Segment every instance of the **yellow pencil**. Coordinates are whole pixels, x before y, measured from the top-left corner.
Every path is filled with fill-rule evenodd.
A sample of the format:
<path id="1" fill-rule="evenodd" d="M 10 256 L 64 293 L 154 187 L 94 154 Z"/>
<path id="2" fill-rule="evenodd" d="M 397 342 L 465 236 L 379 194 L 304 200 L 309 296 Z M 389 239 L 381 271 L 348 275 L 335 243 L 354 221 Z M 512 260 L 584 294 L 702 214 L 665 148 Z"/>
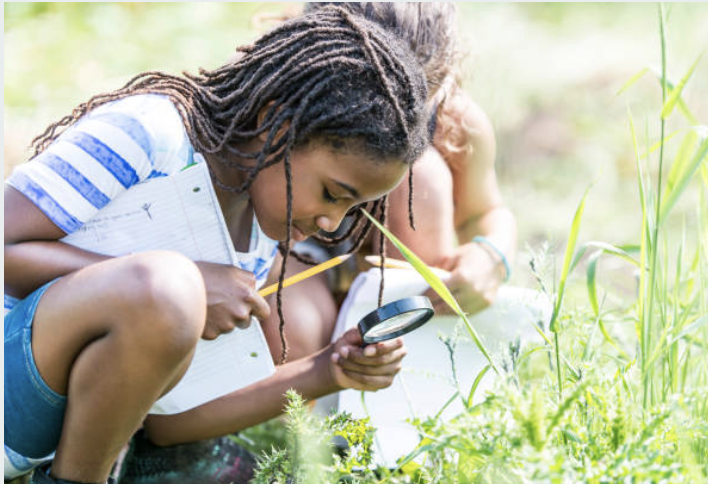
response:
<path id="1" fill-rule="evenodd" d="M 337 256 L 324 262 L 285 279 L 283 283 L 283 288 L 287 287 L 326 270 L 339 264 L 347 260 L 353 254 L 344 254 L 346 255 Z M 262 289 L 257 293 L 263 297 L 276 292 L 278 288 L 278 282 Z"/>
<path id="2" fill-rule="evenodd" d="M 386 258 L 384 263 L 384 267 L 388 268 L 414 269 L 407 261 L 391 258 Z M 365 261 L 370 264 L 376 267 L 381 267 L 381 257 L 376 255 L 370 255 L 365 257 Z"/>
<path id="3" fill-rule="evenodd" d="M 409 262 L 393 258 L 385 258 L 384 264 L 384 268 L 404 269 L 415 270 L 413 266 Z M 374 255 L 364 256 L 365 261 L 371 265 L 377 267 L 381 267 L 381 257 Z M 449 276 L 451 272 L 435 267 L 431 267 L 429 268 L 440 277 L 445 278 Z"/>

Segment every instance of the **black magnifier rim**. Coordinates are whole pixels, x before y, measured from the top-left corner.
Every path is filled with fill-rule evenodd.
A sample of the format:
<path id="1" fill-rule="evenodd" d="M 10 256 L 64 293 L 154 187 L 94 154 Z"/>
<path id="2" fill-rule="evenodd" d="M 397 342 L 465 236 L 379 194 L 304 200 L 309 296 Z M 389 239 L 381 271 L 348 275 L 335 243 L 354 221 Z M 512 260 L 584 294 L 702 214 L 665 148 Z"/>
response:
<path id="1" fill-rule="evenodd" d="M 395 338 L 411 331 L 419 327 L 428 321 L 434 314 L 432 303 L 426 296 L 412 296 L 391 302 L 373 311 L 362 318 L 358 324 L 358 327 L 364 343 L 370 344 Z M 411 311 L 416 311 L 422 314 L 411 324 L 394 332 L 383 335 L 371 337 L 365 335 L 373 328 L 382 322 L 394 316 L 400 315 Z"/>

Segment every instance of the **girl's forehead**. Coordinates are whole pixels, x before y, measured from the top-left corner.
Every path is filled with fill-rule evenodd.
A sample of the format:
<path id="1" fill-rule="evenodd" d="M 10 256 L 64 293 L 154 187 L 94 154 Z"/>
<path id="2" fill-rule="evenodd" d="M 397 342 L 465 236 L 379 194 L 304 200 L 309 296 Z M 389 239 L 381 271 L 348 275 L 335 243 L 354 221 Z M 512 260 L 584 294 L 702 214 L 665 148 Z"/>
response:
<path id="1" fill-rule="evenodd" d="M 352 151 L 336 150 L 322 145 L 318 148 L 314 147 L 303 154 L 305 165 L 318 174 L 326 183 L 330 183 L 342 193 L 346 193 L 361 201 L 379 197 L 394 188 L 404 176 L 408 168 L 402 161 L 395 159 L 375 159 L 368 155 Z"/>

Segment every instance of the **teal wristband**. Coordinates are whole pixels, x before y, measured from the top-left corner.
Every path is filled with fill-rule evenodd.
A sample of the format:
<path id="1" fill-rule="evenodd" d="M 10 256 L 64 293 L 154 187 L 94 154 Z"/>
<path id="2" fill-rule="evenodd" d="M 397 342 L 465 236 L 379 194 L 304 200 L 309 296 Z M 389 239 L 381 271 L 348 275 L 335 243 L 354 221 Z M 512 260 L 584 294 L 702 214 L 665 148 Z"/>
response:
<path id="1" fill-rule="evenodd" d="M 505 277 L 503 282 L 507 282 L 511 276 L 511 269 L 509 264 L 503 252 L 493 244 L 490 240 L 483 236 L 475 236 L 472 241 L 485 245 L 493 250 L 500 258 L 504 266 L 505 270 Z"/>

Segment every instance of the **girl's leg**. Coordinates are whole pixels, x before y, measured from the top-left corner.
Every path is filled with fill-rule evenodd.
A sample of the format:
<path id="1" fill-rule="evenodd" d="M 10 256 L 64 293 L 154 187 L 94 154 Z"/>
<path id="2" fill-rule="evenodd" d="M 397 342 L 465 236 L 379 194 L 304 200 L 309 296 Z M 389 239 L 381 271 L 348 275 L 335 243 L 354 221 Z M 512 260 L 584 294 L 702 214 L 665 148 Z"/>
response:
<path id="1" fill-rule="evenodd" d="M 206 316 L 205 288 L 199 270 L 190 260 L 176 253 L 157 251 L 109 260 L 93 265 L 63 278 L 49 288 L 38 304 L 33 326 L 32 346 L 38 370 L 51 389 L 68 397 L 62 432 L 51 472 L 54 477 L 82 482 L 104 482 L 117 456 L 141 423 L 152 404 L 178 381 L 185 371 L 202 331 Z"/>

